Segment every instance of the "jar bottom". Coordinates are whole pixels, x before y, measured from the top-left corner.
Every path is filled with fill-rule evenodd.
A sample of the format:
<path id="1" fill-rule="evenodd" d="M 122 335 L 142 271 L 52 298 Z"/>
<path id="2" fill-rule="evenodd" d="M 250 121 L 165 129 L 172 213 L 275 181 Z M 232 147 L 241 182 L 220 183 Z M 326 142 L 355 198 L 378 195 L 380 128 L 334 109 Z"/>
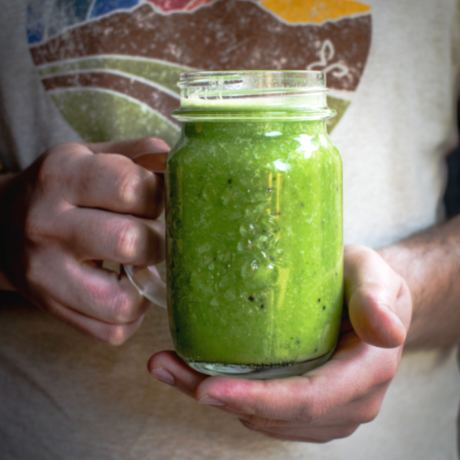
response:
<path id="1" fill-rule="evenodd" d="M 314 359 L 301 362 L 295 362 L 278 365 L 239 365 L 233 364 L 211 363 L 192 361 L 182 358 L 186 362 L 188 366 L 201 373 L 213 376 L 226 376 L 236 378 L 255 380 L 286 378 L 294 376 L 299 376 L 320 366 L 327 362 L 335 350 L 333 349 L 325 355 Z"/>

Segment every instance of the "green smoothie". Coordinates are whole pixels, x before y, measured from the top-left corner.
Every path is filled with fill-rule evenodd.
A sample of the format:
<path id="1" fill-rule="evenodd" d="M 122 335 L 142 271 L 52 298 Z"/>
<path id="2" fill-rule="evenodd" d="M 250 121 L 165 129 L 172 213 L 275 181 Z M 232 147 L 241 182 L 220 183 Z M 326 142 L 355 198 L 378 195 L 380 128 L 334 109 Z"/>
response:
<path id="1" fill-rule="evenodd" d="M 213 111 L 202 112 L 197 120 L 184 122 L 180 141 L 169 156 L 166 173 L 167 197 L 167 235 L 168 303 L 171 330 L 177 353 L 192 367 L 211 374 L 243 374 L 265 369 L 278 369 L 300 363 L 327 359 L 335 347 L 341 322 L 343 285 L 342 195 L 342 166 L 340 156 L 328 137 L 324 120 L 299 120 L 286 114 L 285 119 L 268 119 L 259 106 L 257 113 L 246 107 L 236 119 L 213 119 Z"/>

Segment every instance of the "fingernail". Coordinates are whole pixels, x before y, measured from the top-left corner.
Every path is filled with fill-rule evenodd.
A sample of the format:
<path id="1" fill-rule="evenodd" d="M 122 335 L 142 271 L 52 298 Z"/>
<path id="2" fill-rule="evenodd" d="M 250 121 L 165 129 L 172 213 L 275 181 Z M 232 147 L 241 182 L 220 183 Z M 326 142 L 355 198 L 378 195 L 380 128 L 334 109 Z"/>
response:
<path id="1" fill-rule="evenodd" d="M 174 386 L 175 384 L 175 380 L 172 374 L 171 374 L 166 370 L 162 368 L 156 368 L 151 371 L 151 374 L 159 380 L 170 385 Z"/>
<path id="2" fill-rule="evenodd" d="M 206 396 L 198 401 L 199 403 L 208 405 L 219 406 L 224 406 L 225 404 L 218 400 L 207 396 Z"/>

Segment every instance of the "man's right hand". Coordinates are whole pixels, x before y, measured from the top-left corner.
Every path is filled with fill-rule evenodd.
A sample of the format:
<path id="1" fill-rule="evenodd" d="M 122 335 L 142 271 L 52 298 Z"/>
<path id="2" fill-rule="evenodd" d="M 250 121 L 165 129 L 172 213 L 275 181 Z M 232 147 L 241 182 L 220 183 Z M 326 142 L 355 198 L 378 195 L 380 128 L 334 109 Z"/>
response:
<path id="1" fill-rule="evenodd" d="M 124 274 L 120 275 L 102 268 L 102 261 L 145 266 L 156 264 L 164 259 L 164 224 L 157 220 L 163 209 L 163 182 L 160 177 L 133 162 L 136 157 L 147 159 L 143 154 L 152 154 L 149 164 L 156 163 L 155 171 L 164 171 L 168 147 L 163 141 L 152 137 L 115 143 L 88 144 L 66 143 L 52 147 L 27 169 L 10 180 L 0 193 L 0 270 L 12 286 L 39 308 L 47 311 L 92 337 L 114 345 L 122 343 L 134 333 L 140 325 L 149 305 Z"/>

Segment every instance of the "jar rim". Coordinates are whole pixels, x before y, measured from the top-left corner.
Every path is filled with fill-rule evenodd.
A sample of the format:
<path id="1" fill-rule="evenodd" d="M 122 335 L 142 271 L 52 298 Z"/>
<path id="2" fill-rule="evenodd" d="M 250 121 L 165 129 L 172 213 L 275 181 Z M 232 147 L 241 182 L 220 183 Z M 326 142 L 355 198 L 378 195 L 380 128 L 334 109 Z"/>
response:
<path id="1" fill-rule="evenodd" d="M 214 82 L 222 84 L 225 83 L 233 85 L 244 82 L 247 86 L 253 83 L 256 78 L 263 79 L 263 83 L 267 86 L 273 87 L 273 84 L 277 84 L 284 83 L 283 87 L 288 87 L 287 84 L 296 84 L 295 87 L 304 88 L 326 88 L 326 75 L 324 71 L 304 70 L 238 70 L 222 71 L 193 71 L 182 73 L 178 85 L 181 88 L 191 85 L 195 86 L 200 85 L 208 85 Z"/>
<path id="2" fill-rule="evenodd" d="M 193 119 L 221 119 L 225 118 L 240 119 L 255 118 L 284 119 L 288 118 L 317 120 L 330 118 L 335 115 L 335 111 L 327 107 L 327 99 L 326 74 L 320 71 L 304 70 L 244 70 L 240 71 L 197 71 L 182 73 L 178 85 L 181 91 L 181 108 L 173 113 L 173 117 L 181 121 L 187 121 Z"/>

